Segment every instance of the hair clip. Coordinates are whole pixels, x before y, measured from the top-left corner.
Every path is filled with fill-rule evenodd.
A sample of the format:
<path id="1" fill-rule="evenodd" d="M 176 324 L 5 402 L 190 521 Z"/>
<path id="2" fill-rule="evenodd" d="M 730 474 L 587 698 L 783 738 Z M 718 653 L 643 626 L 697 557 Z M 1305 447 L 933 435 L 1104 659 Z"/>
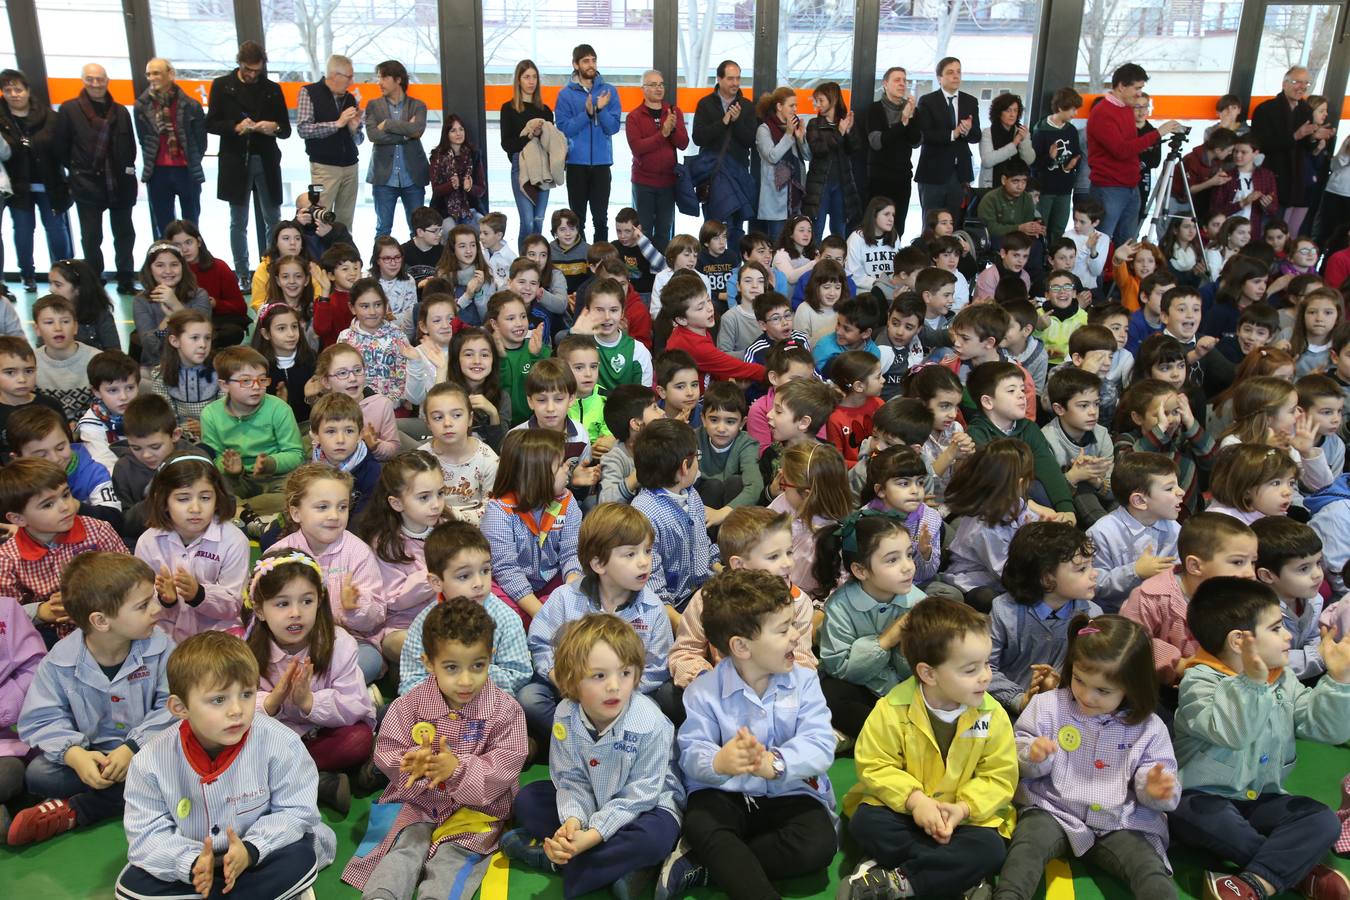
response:
<path id="1" fill-rule="evenodd" d="M 311 556 L 298 552 L 293 552 L 283 556 L 267 557 L 259 560 L 255 565 L 254 572 L 247 590 L 243 594 L 243 607 L 252 611 L 253 607 L 252 599 L 258 583 L 261 578 L 281 565 L 290 563 L 306 565 L 313 569 L 319 576 L 322 584 L 324 577 L 324 573 L 321 567 Z"/>
<path id="2" fill-rule="evenodd" d="M 160 240 L 155 242 L 147 249 L 147 258 L 159 252 L 166 251 L 171 251 L 181 259 L 183 256 L 181 249 L 170 241 Z"/>
<path id="3" fill-rule="evenodd" d="M 856 554 L 858 550 L 856 536 L 856 528 L 859 522 L 865 518 L 884 517 L 903 524 L 903 518 L 893 511 L 862 508 L 851 513 L 840 520 L 834 534 L 841 539 L 841 548 L 843 552 Z"/>
<path id="4" fill-rule="evenodd" d="M 1085 635 L 1101 633 L 1101 629 L 1089 624 L 1079 629 L 1077 633 L 1078 636 L 1085 636 Z"/>
<path id="5" fill-rule="evenodd" d="M 288 309 L 294 311 L 294 307 L 291 307 L 288 303 L 282 302 L 273 302 L 271 303 L 266 303 L 259 309 L 257 321 L 262 321 L 271 311 L 281 309 Z"/>
<path id="6" fill-rule="evenodd" d="M 163 461 L 157 469 L 162 470 L 171 464 L 181 461 L 195 460 L 214 466 L 214 461 L 205 456 L 197 454 L 191 454 L 172 457 Z"/>

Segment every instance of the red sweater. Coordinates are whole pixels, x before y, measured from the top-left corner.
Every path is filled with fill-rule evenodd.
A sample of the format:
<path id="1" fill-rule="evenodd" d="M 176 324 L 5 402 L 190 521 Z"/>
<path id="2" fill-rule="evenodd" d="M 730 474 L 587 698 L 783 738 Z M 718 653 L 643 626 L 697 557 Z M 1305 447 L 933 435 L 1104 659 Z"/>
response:
<path id="1" fill-rule="evenodd" d="M 1093 185 L 1104 187 L 1137 187 L 1140 181 L 1140 154 L 1162 139 L 1160 133 L 1152 130 L 1142 135 L 1137 134 L 1133 109 L 1120 103 L 1109 93 L 1090 111 L 1087 128 L 1087 147 L 1091 167 L 1090 180 Z"/>
<path id="2" fill-rule="evenodd" d="M 213 302 L 213 312 L 217 314 L 242 316 L 247 315 L 247 308 L 236 276 L 231 267 L 218 258 L 214 258 L 211 268 L 204 270 L 195 265 L 191 267 L 200 287 L 206 292 Z"/>
<path id="3" fill-rule="evenodd" d="M 826 428 L 828 441 L 840 450 L 846 464 L 850 469 L 858 462 L 860 445 L 873 433 L 873 420 L 876 412 L 885 402 L 879 397 L 867 398 L 859 407 L 849 407 L 839 406 L 833 411 L 827 420 Z"/>
<path id="4" fill-rule="evenodd" d="M 325 348 L 336 343 L 339 334 L 351 324 L 352 318 L 348 292 L 334 288 L 328 298 L 317 298 L 313 305 L 313 313 L 312 326 L 320 342 L 320 347 Z"/>
<path id="5" fill-rule="evenodd" d="M 624 316 L 627 324 L 626 333 L 644 345 L 648 350 L 652 350 L 653 338 L 653 324 L 648 308 L 634 288 L 629 283 L 627 295 L 625 299 Z"/>
<path id="6" fill-rule="evenodd" d="M 631 183 L 660 188 L 673 187 L 676 183 L 674 165 L 676 161 L 676 149 L 685 150 L 689 143 L 683 113 L 674 108 L 675 124 L 670 137 L 663 136 L 658 121 L 654 119 L 644 103 L 627 114 L 625 132 L 633 157 L 631 175 Z M 663 118 L 672 108 L 664 103 L 660 111 Z"/>
<path id="7" fill-rule="evenodd" d="M 761 382 L 766 380 L 766 371 L 763 365 L 743 361 L 718 349 L 710 335 L 699 335 L 684 326 L 676 325 L 666 343 L 666 350 L 685 350 L 693 358 L 701 374 L 717 381 L 739 379 Z"/>

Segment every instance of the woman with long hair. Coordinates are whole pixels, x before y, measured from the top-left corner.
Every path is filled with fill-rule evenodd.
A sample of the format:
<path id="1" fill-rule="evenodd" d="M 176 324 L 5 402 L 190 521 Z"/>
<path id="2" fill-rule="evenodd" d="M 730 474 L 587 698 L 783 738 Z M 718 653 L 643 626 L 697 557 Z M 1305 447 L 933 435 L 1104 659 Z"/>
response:
<path id="1" fill-rule="evenodd" d="M 764 231 L 771 241 L 776 241 L 786 220 L 801 213 L 805 192 L 805 163 L 812 157 L 805 138 L 806 124 L 797 113 L 796 91 L 787 87 L 779 87 L 772 92 L 762 95 L 756 105 L 756 112 L 760 120 L 756 133 L 755 144 L 761 158 L 759 198 L 757 212 Z"/>
<path id="2" fill-rule="evenodd" d="M 448 230 L 455 225 L 475 225 L 484 213 L 487 182 L 482 156 L 469 140 L 466 125 L 460 116 L 452 113 L 445 116 L 440 141 L 430 155 L 430 170 L 432 194 L 430 203 L 446 220 L 443 227 Z"/>
<path id="3" fill-rule="evenodd" d="M 540 134 L 545 123 L 553 123 L 553 111 L 543 103 L 540 93 L 540 76 L 536 65 L 528 58 L 517 63 L 513 76 L 512 100 L 502 105 L 500 112 L 501 145 L 511 161 L 511 182 L 519 223 L 519 244 L 530 234 L 542 234 L 549 191 L 531 187 L 529 193 L 519 182 L 520 155 L 529 141 Z"/>

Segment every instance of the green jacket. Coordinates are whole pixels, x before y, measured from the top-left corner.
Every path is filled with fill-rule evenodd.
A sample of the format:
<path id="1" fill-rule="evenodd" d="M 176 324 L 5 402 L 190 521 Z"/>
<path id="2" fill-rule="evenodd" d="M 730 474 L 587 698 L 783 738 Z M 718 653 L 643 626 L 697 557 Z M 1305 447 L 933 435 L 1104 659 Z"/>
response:
<path id="1" fill-rule="evenodd" d="M 285 474 L 297 468 L 303 460 L 301 436 L 294 414 L 287 402 L 269 393 L 250 416 L 239 418 L 226 410 L 226 397 L 222 396 L 205 407 L 201 416 L 201 441 L 216 454 L 216 464 L 220 467 L 223 452 L 228 449 L 238 450 L 246 473 L 250 471 L 258 454 L 265 454 L 273 459 L 276 465 L 273 474 Z"/>
<path id="2" fill-rule="evenodd" d="M 531 353 L 527 342 L 514 349 L 507 349 L 499 364 L 500 383 L 502 391 L 511 398 L 511 420 L 509 425 L 513 428 L 530 417 L 531 411 L 528 405 L 525 390 L 526 377 L 536 361 L 547 357 L 552 353 L 546 344 L 537 356 Z"/>
<path id="3" fill-rule="evenodd" d="M 987 192 L 981 200 L 978 207 L 978 214 L 991 236 L 1000 237 L 1016 230 L 1019 225 L 1035 220 L 1037 216 L 1035 205 L 1028 190 L 1015 200 L 1009 198 L 1000 186 Z"/>
<path id="4" fill-rule="evenodd" d="M 605 395 L 601 386 L 597 385 L 589 397 L 575 400 L 568 410 L 569 417 L 586 431 L 592 443 L 601 437 L 611 434 L 604 421 Z"/>
<path id="5" fill-rule="evenodd" d="M 1023 441 L 1032 451 L 1035 467 L 1035 477 L 1047 493 L 1053 507 L 1058 512 L 1073 512 L 1073 492 L 1050 447 L 1038 427 L 1029 419 L 1023 419 L 1016 422 L 1011 432 L 1004 432 L 983 415 L 976 415 L 968 419 L 967 431 L 978 448 L 1000 438 L 1013 438 Z"/>
<path id="6" fill-rule="evenodd" d="M 912 674 L 911 667 L 903 655 L 899 644 L 889 650 L 879 647 L 879 635 L 927 595 L 916 586 L 904 597 L 897 596 L 890 603 L 882 604 L 867 593 L 860 583 L 850 580 L 830 595 L 826 603 L 824 622 L 821 630 L 819 659 L 822 671 L 839 679 L 865 687 L 880 697 Z"/>
<path id="7" fill-rule="evenodd" d="M 720 453 L 714 450 L 704 429 L 699 427 L 696 431 L 699 449 L 700 479 L 723 480 L 736 476 L 741 479 L 742 489 L 727 505 L 734 507 L 755 505 L 764 491 L 764 481 L 758 464 L 759 450 L 758 443 L 743 430 L 738 434 L 728 449 Z"/>

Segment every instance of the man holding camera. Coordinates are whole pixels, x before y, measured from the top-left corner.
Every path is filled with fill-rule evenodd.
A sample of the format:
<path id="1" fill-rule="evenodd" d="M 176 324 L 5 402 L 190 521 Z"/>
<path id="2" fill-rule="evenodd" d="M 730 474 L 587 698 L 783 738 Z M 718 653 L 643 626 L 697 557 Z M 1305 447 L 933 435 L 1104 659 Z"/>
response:
<path id="1" fill-rule="evenodd" d="M 1091 194 L 1103 203 L 1105 213 L 1097 229 L 1111 236 L 1116 246 L 1122 246 L 1135 235 L 1140 219 L 1141 154 L 1157 144 L 1166 136 L 1183 129 L 1178 122 L 1169 120 L 1153 130 L 1139 133 L 1135 118 L 1135 107 L 1148 79 L 1147 72 L 1138 64 L 1128 63 L 1116 69 L 1112 76 L 1111 89 L 1090 111 L 1087 128 L 1088 157 L 1091 167 Z"/>
<path id="2" fill-rule="evenodd" d="M 323 202 L 325 198 L 324 185 L 311 183 L 308 190 L 297 197 L 295 220 L 302 225 L 306 249 L 314 261 L 320 259 L 325 251 L 335 245 L 343 243 L 354 245 L 349 228 L 336 219 L 336 213 Z"/>
<path id="3" fill-rule="evenodd" d="M 349 228 L 352 224 L 358 186 L 358 145 L 363 143 L 362 112 L 356 99 L 348 90 L 354 79 L 352 60 L 340 55 L 333 55 L 327 60 L 325 79 L 304 86 L 298 95 L 296 131 L 304 140 L 313 182 L 323 185 L 327 207 L 336 213 L 337 221 Z"/>

